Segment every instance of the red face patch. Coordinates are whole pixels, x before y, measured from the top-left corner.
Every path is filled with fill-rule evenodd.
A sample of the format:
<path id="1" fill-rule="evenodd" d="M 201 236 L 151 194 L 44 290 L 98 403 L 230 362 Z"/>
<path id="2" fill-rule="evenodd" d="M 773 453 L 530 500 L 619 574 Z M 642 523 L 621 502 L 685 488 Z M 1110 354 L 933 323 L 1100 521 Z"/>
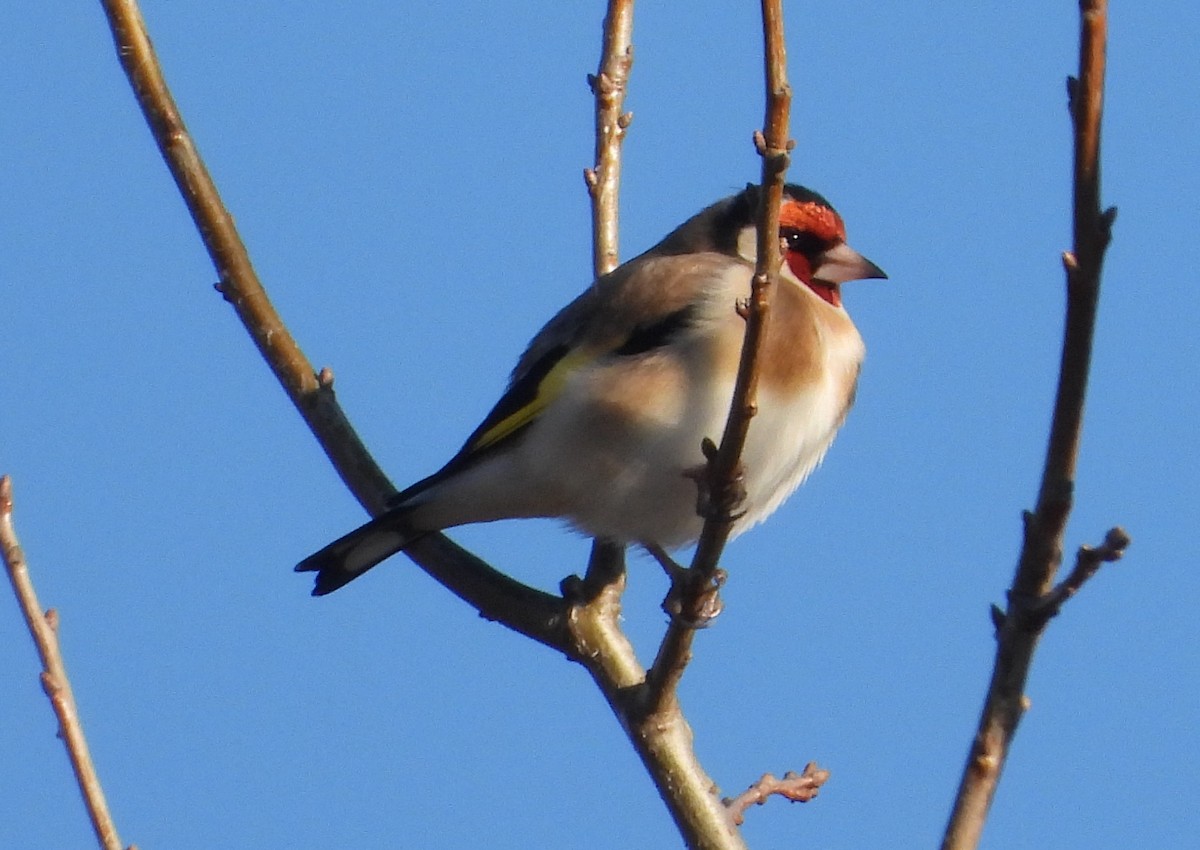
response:
<path id="1" fill-rule="evenodd" d="M 838 285 L 834 284 L 828 284 L 817 281 L 805 281 L 811 290 L 828 303 L 835 307 L 840 307 L 842 302 Z"/>
<path id="2" fill-rule="evenodd" d="M 839 215 L 829 207 L 812 201 L 802 202 L 785 199 L 780 212 L 780 229 L 791 229 L 809 233 L 823 241 L 845 241 L 845 227 Z"/>
<path id="3" fill-rule="evenodd" d="M 781 234 L 794 233 L 806 234 L 819 244 L 830 244 L 845 240 L 844 224 L 836 212 L 827 206 L 811 201 L 804 202 L 785 200 L 780 213 Z M 800 250 L 788 250 L 786 254 L 787 265 L 795 276 L 826 302 L 836 307 L 842 305 L 838 285 L 813 281 L 812 259 Z"/>

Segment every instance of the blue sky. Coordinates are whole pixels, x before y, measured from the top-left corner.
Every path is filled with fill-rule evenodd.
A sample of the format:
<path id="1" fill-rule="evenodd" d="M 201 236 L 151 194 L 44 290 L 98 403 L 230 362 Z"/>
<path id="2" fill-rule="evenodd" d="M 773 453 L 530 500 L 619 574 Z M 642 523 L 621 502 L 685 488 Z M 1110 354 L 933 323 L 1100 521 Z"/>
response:
<path id="1" fill-rule="evenodd" d="M 0 129 L 0 317 L 4 341 L 0 469 L 15 478 L 18 526 L 44 605 L 60 608 L 65 652 L 92 746 L 123 839 L 146 848 L 376 847 L 678 847 L 673 825 L 600 696 L 581 669 L 477 616 L 401 558 L 334 596 L 315 601 L 291 564 L 363 519 L 211 283 L 215 276 L 119 70 L 98 4 L 77 3 L 12 15 L 0 37 L 6 85 Z M 1002 601 L 1019 543 L 1019 514 L 1035 497 L 1055 380 L 1064 294 L 1059 253 L 1069 246 L 1070 152 L 1063 79 L 1077 64 L 1076 4 L 812 3 L 787 7 L 796 155 L 790 177 L 826 193 L 845 215 L 852 243 L 888 271 L 891 280 L 847 285 L 844 298 L 869 347 L 857 405 L 824 465 L 775 517 L 728 549 L 726 614 L 700 639 L 682 694 L 703 764 L 726 792 L 816 759 L 834 775 L 816 803 L 751 810 L 745 834 L 752 847 L 930 847 L 939 839 L 991 666 L 990 603 Z M 528 336 L 590 280 L 588 205 L 580 173 L 591 159 L 591 102 L 584 78 L 598 61 L 601 3 L 394 4 L 295 7 L 222 0 L 144 6 L 173 91 L 278 308 L 313 361 L 334 368 L 341 402 L 382 465 L 401 486 L 438 468 L 487 411 Z M 1036 660 L 1024 719 L 983 846 L 993 848 L 1189 847 L 1198 832 L 1197 518 L 1196 268 L 1199 11 L 1172 0 L 1151 9 L 1118 4 L 1112 13 L 1102 199 L 1121 208 L 1106 269 L 1071 545 L 1098 541 L 1119 522 L 1135 539 L 1126 561 L 1105 569 L 1051 626 Z M 622 256 L 633 256 L 699 208 L 757 178 L 751 133 L 763 120 L 757 5 L 699 2 L 638 7 L 622 208 Z M 0 602 L 0 847 L 89 847 L 91 840 L 15 602 Z M 582 566 L 588 543 L 547 521 L 468 528 L 452 536 L 522 579 L 549 588 Z M 660 570 L 640 555 L 632 559 L 625 625 L 646 656 L 662 631 Z"/>

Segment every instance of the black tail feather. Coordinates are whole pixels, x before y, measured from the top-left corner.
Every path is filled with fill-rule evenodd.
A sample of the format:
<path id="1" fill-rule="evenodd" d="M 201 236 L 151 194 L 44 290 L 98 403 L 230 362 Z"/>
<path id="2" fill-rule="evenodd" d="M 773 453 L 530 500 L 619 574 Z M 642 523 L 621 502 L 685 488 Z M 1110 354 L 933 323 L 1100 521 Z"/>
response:
<path id="1" fill-rule="evenodd" d="M 295 572 L 317 572 L 312 596 L 323 596 L 335 591 L 410 544 L 423 533 L 412 531 L 405 526 L 404 516 L 408 511 L 393 509 L 382 514 L 303 560 L 295 568 Z"/>

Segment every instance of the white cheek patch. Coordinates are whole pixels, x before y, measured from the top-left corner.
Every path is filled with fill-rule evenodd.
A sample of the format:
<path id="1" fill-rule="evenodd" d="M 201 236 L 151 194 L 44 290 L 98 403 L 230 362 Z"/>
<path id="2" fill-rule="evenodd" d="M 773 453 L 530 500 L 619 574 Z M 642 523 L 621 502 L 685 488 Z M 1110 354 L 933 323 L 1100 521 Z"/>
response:
<path id="1" fill-rule="evenodd" d="M 753 226 L 742 228 L 739 233 L 736 248 L 739 255 L 745 260 L 753 264 L 757 259 L 757 228 Z"/>
<path id="2" fill-rule="evenodd" d="M 741 258 L 752 264 L 757 263 L 757 227 L 751 226 L 743 229 L 739 232 L 736 249 Z M 801 284 L 800 278 L 796 275 L 789 262 L 782 262 L 780 268 L 780 278 L 796 284 Z"/>

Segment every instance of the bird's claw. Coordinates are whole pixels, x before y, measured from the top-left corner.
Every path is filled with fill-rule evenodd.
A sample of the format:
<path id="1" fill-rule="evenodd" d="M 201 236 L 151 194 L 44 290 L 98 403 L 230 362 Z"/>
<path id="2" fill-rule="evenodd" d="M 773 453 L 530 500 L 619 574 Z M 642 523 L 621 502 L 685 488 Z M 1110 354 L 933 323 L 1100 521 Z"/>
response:
<path id="1" fill-rule="evenodd" d="M 690 629 L 707 628 L 723 610 L 724 605 L 719 592 L 727 577 L 726 571 L 718 569 L 708 575 L 702 575 L 694 570 L 680 567 L 680 573 L 677 578 L 673 578 L 671 588 L 662 606 L 673 622 Z"/>

